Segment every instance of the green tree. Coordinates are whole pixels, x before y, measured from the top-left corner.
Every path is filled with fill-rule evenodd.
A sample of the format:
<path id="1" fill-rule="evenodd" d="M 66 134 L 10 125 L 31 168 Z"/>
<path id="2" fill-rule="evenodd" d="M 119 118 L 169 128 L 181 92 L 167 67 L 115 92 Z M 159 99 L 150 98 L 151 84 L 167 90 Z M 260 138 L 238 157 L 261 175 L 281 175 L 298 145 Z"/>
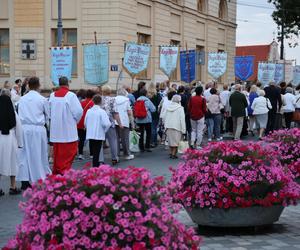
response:
<path id="1" fill-rule="evenodd" d="M 284 51 L 284 40 L 286 39 L 290 40 L 289 45 L 292 46 L 297 46 L 299 42 L 300 24 L 300 0 L 268 0 L 268 2 L 272 3 L 276 8 L 272 15 L 274 20 L 278 26 L 278 30 L 279 40 L 281 43 L 281 59 L 283 59 Z M 291 39 L 296 38 L 294 41 Z"/>

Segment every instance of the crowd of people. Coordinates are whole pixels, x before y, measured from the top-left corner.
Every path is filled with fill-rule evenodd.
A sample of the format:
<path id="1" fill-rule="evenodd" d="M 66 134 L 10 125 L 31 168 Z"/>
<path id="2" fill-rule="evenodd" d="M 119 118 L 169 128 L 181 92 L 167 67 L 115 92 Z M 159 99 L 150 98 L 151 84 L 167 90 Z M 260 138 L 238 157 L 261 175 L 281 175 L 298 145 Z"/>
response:
<path id="1" fill-rule="evenodd" d="M 300 86 L 295 88 L 283 82 L 279 86 L 272 82 L 264 88 L 259 84 L 243 84 L 219 85 L 215 83 L 209 83 L 204 86 L 200 83 L 195 83 L 190 86 L 172 84 L 168 81 L 156 84 L 140 82 L 136 91 L 132 91 L 130 87 L 124 85 L 114 93 L 109 86 L 86 90 L 81 89 L 76 93 L 69 90 L 69 80 L 63 76 L 59 80 L 59 87 L 53 90 L 49 97 L 45 97 L 40 94 L 40 82 L 37 77 L 25 78 L 23 83 L 19 78 L 11 88 L 7 81 L 1 90 L 0 103 L 0 175 L 10 176 L 11 183 L 9 194 L 13 195 L 18 194 L 40 179 L 45 179 L 48 174 L 62 174 L 70 169 L 75 158 L 82 161 L 85 157 L 84 148 L 88 140 L 89 152 L 93 167 L 97 167 L 105 162 L 104 149 L 110 147 L 110 165 L 117 165 L 121 157 L 125 160 L 131 160 L 135 157 L 130 151 L 130 131 L 135 130 L 139 132 L 139 149 L 141 153 L 151 153 L 153 148 L 161 144 L 167 145 L 170 150 L 169 156 L 172 160 L 177 158 L 178 148 L 182 141 L 188 141 L 189 147 L 201 150 L 205 133 L 209 142 L 223 140 L 224 134 L 238 140 L 249 134 L 260 138 L 276 129 L 289 128 L 293 125 L 300 127 L 299 113 L 300 109 Z M 21 191 L 17 188 L 16 181 L 22 181 Z M 0 196 L 5 193 L 0 189 Z M 52 168 L 49 163 L 53 163 Z"/>

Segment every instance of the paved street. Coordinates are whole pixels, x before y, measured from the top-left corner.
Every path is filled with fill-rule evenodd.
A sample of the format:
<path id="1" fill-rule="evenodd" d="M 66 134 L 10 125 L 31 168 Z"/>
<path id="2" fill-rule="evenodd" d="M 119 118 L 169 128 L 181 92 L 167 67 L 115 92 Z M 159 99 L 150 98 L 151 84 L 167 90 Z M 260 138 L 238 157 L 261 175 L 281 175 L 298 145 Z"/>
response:
<path id="1" fill-rule="evenodd" d="M 203 237 L 204 241 L 201 250 L 210 250 L 215 249 L 224 250 L 229 249 L 233 250 L 260 249 L 271 250 L 282 249 L 287 250 L 300 249 L 300 206 L 285 209 L 280 219 L 274 226 L 258 230 L 255 235 L 253 229 L 241 230 L 225 230 L 206 228 L 201 228 L 199 232 Z M 168 159 L 168 153 L 163 147 L 159 147 L 152 153 L 146 153 L 138 155 L 135 160 L 128 162 L 122 161 L 119 167 L 125 167 L 129 165 L 140 167 L 144 167 L 150 170 L 154 176 L 163 176 L 167 179 L 170 178 L 170 173 L 167 169 L 171 166 L 176 166 L 179 161 Z M 16 224 L 21 223 L 22 215 L 18 209 L 18 202 L 22 199 L 21 196 L 14 197 L 7 195 L 0 198 L 0 247 L 3 247 L 9 238 L 13 236 Z M 179 218 L 185 225 L 197 227 L 183 210 L 179 215 Z M 6 192 L 9 184 L 8 178 L 2 177 L 0 185 Z M 80 168 L 86 161 L 77 162 L 73 165 L 76 169 Z"/>

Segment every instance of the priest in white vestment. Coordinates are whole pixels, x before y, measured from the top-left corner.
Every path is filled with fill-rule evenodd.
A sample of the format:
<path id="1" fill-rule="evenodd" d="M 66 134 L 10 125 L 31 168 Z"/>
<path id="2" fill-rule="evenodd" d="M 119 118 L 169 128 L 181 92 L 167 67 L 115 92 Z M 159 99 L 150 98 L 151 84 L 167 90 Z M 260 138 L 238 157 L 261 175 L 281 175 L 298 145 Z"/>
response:
<path id="1" fill-rule="evenodd" d="M 29 92 L 21 98 L 18 104 L 18 112 L 23 128 L 23 136 L 24 144 L 23 148 L 19 150 L 18 159 L 18 163 L 19 171 L 17 176 L 17 180 L 22 182 L 22 189 L 26 189 L 28 182 L 34 183 L 40 179 L 45 179 L 47 175 L 51 173 L 48 160 L 48 144 L 46 128 L 45 126 L 49 119 L 49 104 L 46 98 L 41 95 L 38 91 L 40 87 L 40 82 L 38 77 L 32 77 L 29 81 Z"/>
<path id="2" fill-rule="evenodd" d="M 65 171 L 69 170 L 77 153 L 78 141 L 77 124 L 81 118 L 83 113 L 82 107 L 77 97 L 73 92 L 69 91 L 68 79 L 65 77 L 61 77 L 59 80 L 59 84 L 60 88 L 58 90 L 51 94 L 49 101 L 50 103 L 50 140 L 53 144 L 53 154 L 54 158 L 53 167 L 53 174 L 59 174 L 63 175 Z"/>

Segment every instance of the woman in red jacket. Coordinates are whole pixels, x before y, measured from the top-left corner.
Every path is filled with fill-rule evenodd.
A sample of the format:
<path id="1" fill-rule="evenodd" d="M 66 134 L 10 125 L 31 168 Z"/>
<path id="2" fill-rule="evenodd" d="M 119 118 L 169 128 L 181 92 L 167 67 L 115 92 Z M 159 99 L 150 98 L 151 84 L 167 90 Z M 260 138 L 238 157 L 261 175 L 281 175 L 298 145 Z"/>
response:
<path id="1" fill-rule="evenodd" d="M 191 97 L 190 101 L 189 102 L 188 108 L 191 120 L 191 126 L 192 130 L 191 135 L 191 146 L 192 148 L 196 147 L 197 149 L 201 149 L 201 145 L 203 137 L 203 133 L 205 126 L 205 121 L 206 105 L 206 101 L 202 96 L 203 90 L 202 86 L 198 86 L 195 90 L 196 94 L 196 96 Z"/>
<path id="2" fill-rule="evenodd" d="M 83 110 L 83 114 L 81 118 L 81 119 L 77 125 L 78 135 L 79 139 L 78 148 L 78 158 L 79 160 L 83 160 L 84 159 L 83 155 L 83 151 L 84 145 L 86 138 L 86 131 L 84 126 L 84 122 L 86 114 L 89 109 L 94 106 L 92 99 L 95 94 L 93 90 L 87 90 L 86 95 L 86 99 L 82 100 L 81 103 Z"/>

